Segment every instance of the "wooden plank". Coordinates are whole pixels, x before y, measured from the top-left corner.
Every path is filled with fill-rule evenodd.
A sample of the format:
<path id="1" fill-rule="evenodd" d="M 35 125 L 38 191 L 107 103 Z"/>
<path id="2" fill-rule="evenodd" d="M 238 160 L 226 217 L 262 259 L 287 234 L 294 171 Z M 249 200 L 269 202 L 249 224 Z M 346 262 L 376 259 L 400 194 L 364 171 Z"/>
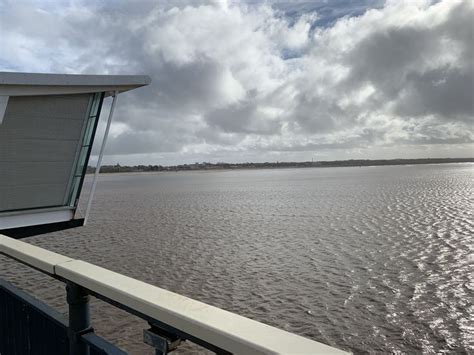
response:
<path id="1" fill-rule="evenodd" d="M 24 242 L 7 237 L 0 234 L 0 253 L 1 253 L 20 261 L 37 269 L 50 274 L 55 274 L 55 268 L 58 264 L 72 261 L 73 259 Z"/>

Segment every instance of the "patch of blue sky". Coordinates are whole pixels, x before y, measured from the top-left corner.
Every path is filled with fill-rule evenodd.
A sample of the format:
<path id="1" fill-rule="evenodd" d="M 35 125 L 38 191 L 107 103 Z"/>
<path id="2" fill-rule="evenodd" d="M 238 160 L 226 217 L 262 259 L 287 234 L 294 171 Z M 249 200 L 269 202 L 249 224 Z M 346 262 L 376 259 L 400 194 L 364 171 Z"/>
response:
<path id="1" fill-rule="evenodd" d="M 354 17 L 359 16 L 366 12 L 368 9 L 377 8 L 382 8 L 385 2 L 384 0 L 317 0 L 309 1 L 304 0 L 300 1 L 276 1 L 272 2 L 272 6 L 283 13 L 288 19 L 290 23 L 296 22 L 302 15 L 317 12 L 317 17 L 312 26 L 313 28 L 320 27 L 331 27 L 339 19 L 345 17 Z"/>
<path id="2" fill-rule="evenodd" d="M 285 48 L 280 52 L 280 57 L 284 60 L 289 60 L 299 58 L 303 55 L 302 54 L 300 50 L 296 50 Z"/>

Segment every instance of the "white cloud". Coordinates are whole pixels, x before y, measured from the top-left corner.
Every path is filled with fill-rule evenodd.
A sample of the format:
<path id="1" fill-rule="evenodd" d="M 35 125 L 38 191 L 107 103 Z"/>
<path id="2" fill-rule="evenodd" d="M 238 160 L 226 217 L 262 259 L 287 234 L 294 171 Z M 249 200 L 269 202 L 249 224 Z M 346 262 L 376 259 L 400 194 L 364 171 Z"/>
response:
<path id="1" fill-rule="evenodd" d="M 113 73 L 147 73 L 153 77 L 152 85 L 121 97 L 108 148 L 112 161 L 151 163 L 203 160 L 237 160 L 306 159 L 310 156 L 331 158 L 372 157 L 407 155 L 466 155 L 473 148 L 474 135 L 472 128 L 473 112 L 474 60 L 472 19 L 474 14 L 472 1 L 446 0 L 433 3 L 427 0 L 389 1 L 383 6 L 362 11 L 360 6 L 348 7 L 344 16 L 322 28 L 324 9 L 318 4 L 265 3 L 222 1 L 180 1 L 171 2 L 118 2 L 110 6 L 88 1 L 59 2 L 9 1 L 0 3 L 2 48 L 0 52 L 0 66 L 7 70 L 54 72 Z M 344 15 L 343 8 L 334 8 L 332 12 Z"/>

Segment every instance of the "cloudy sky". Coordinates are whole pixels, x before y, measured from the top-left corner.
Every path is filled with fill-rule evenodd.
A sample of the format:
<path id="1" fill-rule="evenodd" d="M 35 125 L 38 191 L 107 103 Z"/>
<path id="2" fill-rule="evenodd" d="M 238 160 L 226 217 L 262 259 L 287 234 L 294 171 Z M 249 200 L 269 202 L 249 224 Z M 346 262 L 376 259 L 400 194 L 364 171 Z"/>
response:
<path id="1" fill-rule="evenodd" d="M 83 73 L 96 74 L 149 74 L 153 81 L 151 85 L 120 96 L 107 148 L 106 163 L 137 164 L 168 164 L 200 162 L 295 161 L 365 158 L 454 157 L 474 156 L 473 103 L 474 81 L 474 0 L 450 0 L 438 1 L 414 0 L 212 1 L 175 0 L 163 1 L 46 1 L 0 0 L 0 70 L 7 71 Z"/>

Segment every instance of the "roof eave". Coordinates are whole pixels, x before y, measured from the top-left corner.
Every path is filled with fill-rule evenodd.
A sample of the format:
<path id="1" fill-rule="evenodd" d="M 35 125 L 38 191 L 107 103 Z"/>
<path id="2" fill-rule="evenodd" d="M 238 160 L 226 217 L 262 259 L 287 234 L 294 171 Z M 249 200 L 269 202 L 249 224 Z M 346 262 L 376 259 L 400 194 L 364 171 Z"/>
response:
<path id="1" fill-rule="evenodd" d="M 20 73 L 10 72 L 0 72 L 0 95 L 9 96 L 53 95 L 104 92 L 110 94 L 116 91 L 120 93 L 150 84 L 151 80 L 149 76 L 141 75 L 89 75 L 55 74 Z"/>
<path id="2" fill-rule="evenodd" d="M 107 97 L 117 91 L 121 93 L 140 87 L 144 86 L 147 84 L 142 85 L 100 86 L 46 86 L 34 85 L 36 86 L 28 85 L 4 85 L 0 84 L 0 96 L 25 96 L 48 95 L 75 94 L 90 93 L 105 92 Z"/>

